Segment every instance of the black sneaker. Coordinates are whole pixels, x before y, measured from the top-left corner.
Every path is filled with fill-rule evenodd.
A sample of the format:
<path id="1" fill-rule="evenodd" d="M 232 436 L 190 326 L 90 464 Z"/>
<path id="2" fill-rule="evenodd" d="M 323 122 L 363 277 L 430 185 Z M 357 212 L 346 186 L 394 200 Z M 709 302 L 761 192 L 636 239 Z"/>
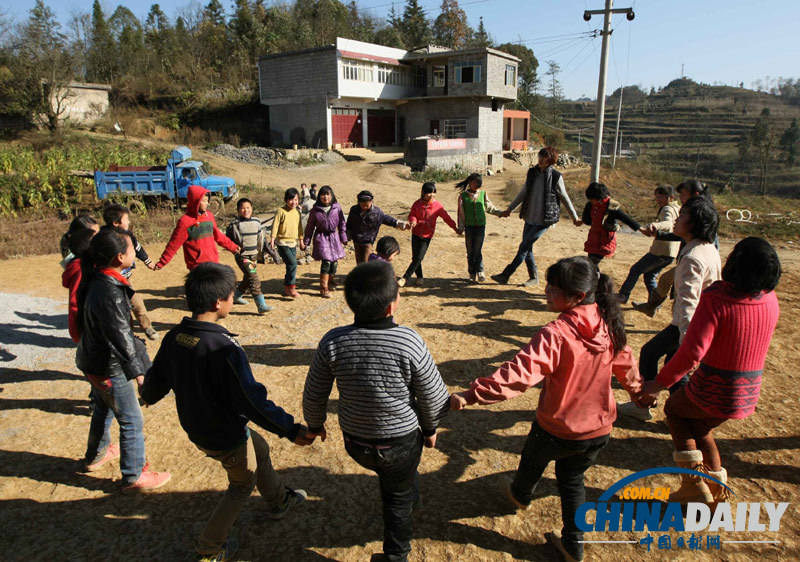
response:
<path id="1" fill-rule="evenodd" d="M 283 518 L 291 508 L 304 502 L 307 497 L 307 493 L 301 489 L 293 490 L 287 487 L 285 491 L 284 497 L 281 503 L 267 512 L 267 517 L 275 520 Z"/>
<path id="2" fill-rule="evenodd" d="M 499 284 L 503 285 L 508 284 L 509 280 L 510 279 L 503 274 L 501 272 L 500 274 L 496 274 L 491 276 L 491 279 L 498 283 Z"/>
<path id="3" fill-rule="evenodd" d="M 232 559 L 238 549 L 239 545 L 237 540 L 233 538 L 229 538 L 225 542 L 221 551 L 215 554 L 205 555 L 197 554 L 197 560 L 204 562 L 224 562 Z"/>
<path id="4" fill-rule="evenodd" d="M 553 531 L 549 533 L 545 533 L 545 536 L 548 542 L 560 552 L 566 562 L 579 562 L 584 559 L 582 551 L 578 557 L 568 552 L 563 543 L 563 539 L 561 535 L 560 531 Z"/>

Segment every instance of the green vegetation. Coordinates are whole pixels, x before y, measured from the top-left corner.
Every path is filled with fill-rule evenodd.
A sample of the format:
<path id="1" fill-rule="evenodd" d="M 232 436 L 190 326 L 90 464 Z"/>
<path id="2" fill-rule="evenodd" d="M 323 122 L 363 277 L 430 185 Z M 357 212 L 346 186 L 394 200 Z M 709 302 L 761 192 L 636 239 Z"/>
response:
<path id="1" fill-rule="evenodd" d="M 405 174 L 398 174 L 402 179 L 413 180 L 421 183 L 428 182 L 446 182 L 462 180 L 468 176 L 470 172 L 458 165 L 451 169 L 443 169 L 432 167 L 428 167 L 423 171 L 416 171 Z"/>
<path id="2" fill-rule="evenodd" d="M 19 211 L 28 208 L 47 208 L 61 211 L 66 215 L 70 214 L 70 209 L 90 201 L 95 201 L 93 180 L 73 175 L 74 170 L 86 170 L 107 169 L 111 164 L 130 165 L 152 165 L 165 159 L 165 155 L 157 150 L 143 148 L 137 145 L 77 136 L 51 136 L 32 135 L 25 140 L 9 144 L 0 144 L 0 216 L 16 216 Z"/>

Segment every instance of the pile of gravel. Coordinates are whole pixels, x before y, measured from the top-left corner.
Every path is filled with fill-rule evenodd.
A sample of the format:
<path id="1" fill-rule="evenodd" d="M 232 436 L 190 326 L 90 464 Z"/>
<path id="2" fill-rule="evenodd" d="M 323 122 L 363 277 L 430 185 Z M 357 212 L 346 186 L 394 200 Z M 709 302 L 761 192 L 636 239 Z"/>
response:
<path id="1" fill-rule="evenodd" d="M 299 166 L 294 161 L 286 156 L 286 152 L 281 149 L 254 146 L 241 148 L 237 148 L 229 144 L 221 144 L 210 149 L 210 152 L 229 159 L 244 163 L 283 168 L 290 168 Z M 320 164 L 333 164 L 343 162 L 344 158 L 339 154 L 329 151 L 312 153 L 312 158 L 319 161 Z"/>

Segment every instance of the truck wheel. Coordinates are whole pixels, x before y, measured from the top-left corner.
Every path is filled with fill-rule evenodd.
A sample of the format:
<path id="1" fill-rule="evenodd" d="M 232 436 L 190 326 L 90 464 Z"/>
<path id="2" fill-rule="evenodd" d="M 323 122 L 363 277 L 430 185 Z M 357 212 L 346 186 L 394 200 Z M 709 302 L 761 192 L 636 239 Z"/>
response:
<path id="1" fill-rule="evenodd" d="M 141 215 L 146 214 L 146 207 L 144 202 L 140 200 L 136 199 L 132 199 L 127 202 L 130 210 L 131 214 L 136 215 Z"/>
<path id="2" fill-rule="evenodd" d="M 223 213 L 225 204 L 223 198 L 217 195 L 210 196 L 208 209 L 212 214 L 216 215 L 220 215 Z"/>

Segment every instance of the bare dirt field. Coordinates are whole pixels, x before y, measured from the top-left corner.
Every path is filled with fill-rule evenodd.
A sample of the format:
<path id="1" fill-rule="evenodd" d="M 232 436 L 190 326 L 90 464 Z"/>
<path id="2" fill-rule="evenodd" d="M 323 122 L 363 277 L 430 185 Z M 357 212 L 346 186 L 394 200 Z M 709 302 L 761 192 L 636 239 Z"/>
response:
<path id="1" fill-rule="evenodd" d="M 148 458 L 154 468 L 172 471 L 173 478 L 165 488 L 135 498 L 117 492 L 119 470 L 116 462 L 91 475 L 79 472 L 89 424 L 88 384 L 74 367 L 74 347 L 66 332 L 66 290 L 61 287 L 57 255 L 5 260 L 0 268 L 0 508 L 0 558 L 7 560 L 191 560 L 193 542 L 226 486 L 225 471 L 194 448 L 179 425 L 172 395 L 144 411 Z M 451 413 L 443 423 L 436 450 L 425 450 L 420 468 L 424 509 L 416 516 L 411 561 L 554 560 L 559 555 L 544 541 L 543 533 L 561 527 L 559 501 L 551 464 L 530 511 L 515 513 L 496 491 L 497 475 L 514 471 L 540 394 L 536 387 L 512 402 Z M 800 424 L 798 410 L 800 315 L 798 311 L 798 253 L 779 246 L 785 273 L 778 290 L 782 313 L 767 362 L 759 410 L 747 420 L 727 422 L 716 434 L 736 502 L 791 502 L 778 532 L 721 532 L 721 550 L 693 552 L 673 546 L 680 533 L 672 533 L 672 551 L 634 544 L 587 544 L 587 558 L 610 561 L 623 559 L 794 560 L 800 559 L 800 525 L 796 495 L 800 490 Z M 234 529 L 241 544 L 239 560 L 366 560 L 381 549 L 382 527 L 377 479 L 347 457 L 337 422 L 335 388 L 331 398 L 328 440 L 303 449 L 259 429 L 269 440 L 273 462 L 289 486 L 305 488 L 310 500 L 279 523 L 268 520 L 256 492 L 244 508 Z M 554 315 L 546 310 L 542 286 L 528 290 L 517 285 L 526 279 L 521 269 L 507 286 L 469 284 L 463 241 L 441 222 L 424 264 L 425 287 L 404 287 L 396 320 L 417 330 L 427 343 L 450 390 L 459 390 L 513 356 Z M 280 296 L 283 266 L 259 265 L 268 302 L 277 308 L 260 318 L 253 305 L 237 306 L 223 324 L 236 335 L 249 356 L 256 378 L 267 386 L 271 398 L 299 418 L 304 379 L 317 342 L 328 329 L 352 321 L 341 291 L 325 301 L 317 293 L 318 263 L 299 267 L 299 299 L 293 302 Z M 288 187 L 304 182 L 332 185 L 346 212 L 362 188 L 376 194 L 376 204 L 397 217 L 404 216 L 418 195 L 419 184 L 396 177 L 404 168 L 383 155 L 364 162 L 291 170 L 274 170 L 232 163 L 198 151 L 219 173 L 234 176 L 239 183 Z M 586 476 L 587 497 L 591 502 L 621 477 L 646 468 L 672 465 L 669 436 L 660 407 L 651 423 L 618 419 L 610 442 Z M 138 267 L 131 282 L 143 295 L 157 329 L 164 334 L 186 314 L 181 287 L 185 269 L 180 256 L 159 273 Z M 484 254 L 487 274 L 497 273 L 513 256 L 523 225 L 514 215 L 507 219 L 489 218 Z M 541 271 L 559 258 L 582 253 L 586 230 L 563 220 L 533 247 Z M 617 255 L 600 266 L 619 282 L 650 244 L 643 235 L 622 233 Z M 653 319 L 625 310 L 629 336 L 634 353 L 670 320 L 668 306 Z M 496 205 L 507 203 L 506 181 L 524 177 L 525 168 L 508 162 L 506 174 L 485 178 L 484 185 Z M 587 540 L 639 541 L 647 532 L 587 533 Z M 410 233 L 382 230 L 399 238 L 403 250 L 395 266 L 401 274 L 410 259 Z M 585 168 L 565 173 L 568 187 L 585 187 L 588 172 Z M 452 214 L 456 207 L 451 183 L 439 187 L 438 197 Z M 639 484 L 677 486 L 677 477 L 660 475 Z M 355 265 L 351 253 L 340 265 L 344 275 Z M 780 541 L 776 544 L 734 544 L 728 540 Z M 722 240 L 723 260 L 735 241 Z M 645 292 L 640 282 L 632 298 L 641 301 Z M 157 256 L 163 247 L 150 244 L 149 253 Z M 624 402 L 628 395 L 617 387 L 617 399 Z M 147 342 L 152 358 L 159 342 Z M 232 255 L 225 253 L 223 263 L 233 264 Z"/>

